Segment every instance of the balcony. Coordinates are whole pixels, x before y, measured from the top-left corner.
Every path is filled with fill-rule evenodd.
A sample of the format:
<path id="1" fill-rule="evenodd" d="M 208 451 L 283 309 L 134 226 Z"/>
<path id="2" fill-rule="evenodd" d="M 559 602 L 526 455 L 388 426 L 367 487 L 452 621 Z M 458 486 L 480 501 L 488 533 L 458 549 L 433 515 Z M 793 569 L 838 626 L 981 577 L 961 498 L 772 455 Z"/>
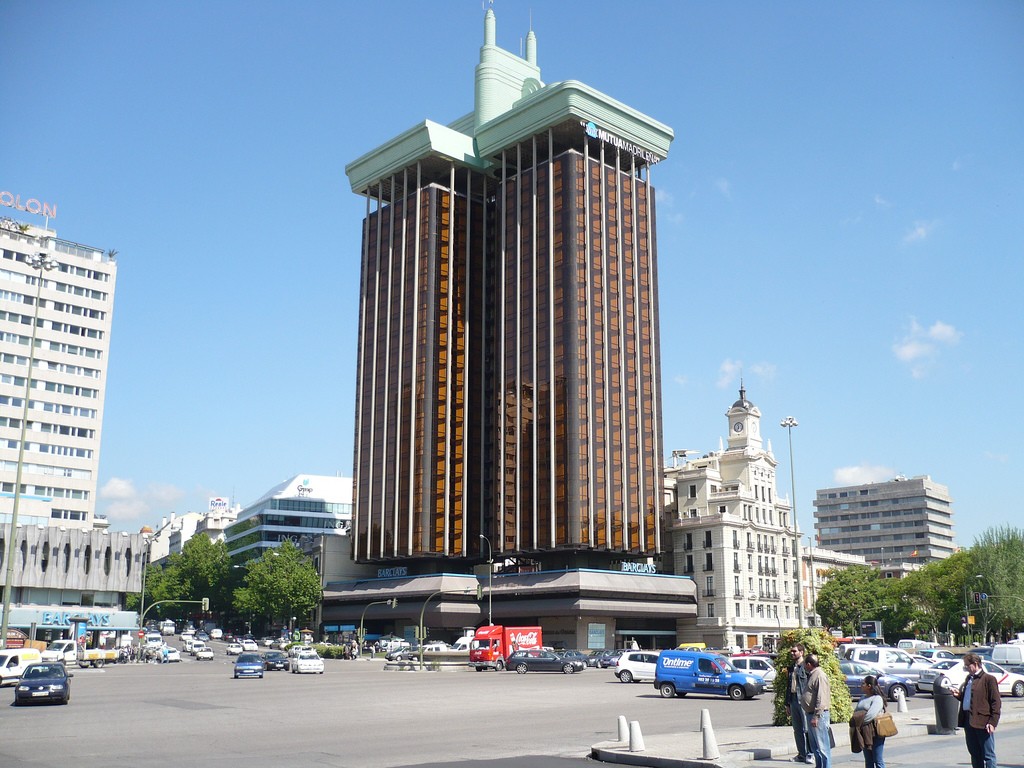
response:
<path id="1" fill-rule="evenodd" d="M 704 598 L 711 598 L 716 597 L 716 589 L 709 589 L 705 588 L 702 592 Z"/>

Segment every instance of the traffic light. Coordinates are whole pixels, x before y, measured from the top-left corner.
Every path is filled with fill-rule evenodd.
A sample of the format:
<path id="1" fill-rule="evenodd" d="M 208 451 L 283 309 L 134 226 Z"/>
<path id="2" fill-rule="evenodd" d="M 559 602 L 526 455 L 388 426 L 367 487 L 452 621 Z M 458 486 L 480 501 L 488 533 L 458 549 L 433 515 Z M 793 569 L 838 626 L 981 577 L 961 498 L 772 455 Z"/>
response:
<path id="1" fill-rule="evenodd" d="M 209 598 L 203 597 L 201 602 L 202 612 L 209 612 Z"/>
<path id="2" fill-rule="evenodd" d="M 973 594 L 974 605 L 979 606 L 982 600 L 981 593 L 976 591 Z"/>
<path id="3" fill-rule="evenodd" d="M 477 587 L 476 594 L 477 592 L 477 601 L 482 601 L 483 595 L 483 589 L 482 584 L 478 584 Z"/>
<path id="4" fill-rule="evenodd" d="M 962 626 L 963 628 L 967 628 L 968 624 L 968 616 L 963 614 L 962 619 Z"/>

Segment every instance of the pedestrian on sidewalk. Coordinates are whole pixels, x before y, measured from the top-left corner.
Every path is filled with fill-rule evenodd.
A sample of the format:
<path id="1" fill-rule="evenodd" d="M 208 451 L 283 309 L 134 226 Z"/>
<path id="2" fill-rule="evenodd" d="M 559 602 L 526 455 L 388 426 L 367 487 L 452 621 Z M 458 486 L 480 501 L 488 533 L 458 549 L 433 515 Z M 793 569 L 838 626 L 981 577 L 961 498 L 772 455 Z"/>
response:
<path id="1" fill-rule="evenodd" d="M 813 763 L 813 758 L 809 753 L 807 727 L 807 719 L 801 703 L 807 684 L 807 671 L 804 665 L 805 646 L 801 643 L 796 643 L 790 648 L 794 664 L 787 669 L 788 681 L 788 691 L 786 699 L 785 709 L 793 724 L 794 737 L 797 749 L 797 755 L 793 758 L 793 762 L 806 763 Z"/>
<path id="2" fill-rule="evenodd" d="M 874 726 L 875 718 L 886 711 L 885 699 L 874 675 L 869 675 L 864 678 L 862 685 L 862 696 L 855 708 L 851 722 L 851 736 L 858 736 L 861 744 L 866 768 L 885 768 L 883 753 L 885 741 L 885 737 L 878 734 Z M 853 733 L 854 726 L 858 729 L 857 734 Z"/>
<path id="3" fill-rule="evenodd" d="M 963 664 L 969 676 L 960 687 L 953 692 L 960 702 L 958 717 L 958 725 L 964 729 L 966 745 L 971 758 L 972 768 L 997 768 L 994 733 L 999 721 L 1001 712 L 1001 700 L 996 678 L 983 670 L 981 657 L 974 653 L 968 653 L 963 658 Z"/>
<path id="4" fill-rule="evenodd" d="M 808 730 L 809 746 L 814 756 L 816 768 L 831 768 L 830 715 L 831 694 L 829 680 L 820 666 L 817 654 L 808 654 L 804 663 L 808 671 L 807 686 L 802 699 L 803 710 L 807 714 L 809 726 Z"/>

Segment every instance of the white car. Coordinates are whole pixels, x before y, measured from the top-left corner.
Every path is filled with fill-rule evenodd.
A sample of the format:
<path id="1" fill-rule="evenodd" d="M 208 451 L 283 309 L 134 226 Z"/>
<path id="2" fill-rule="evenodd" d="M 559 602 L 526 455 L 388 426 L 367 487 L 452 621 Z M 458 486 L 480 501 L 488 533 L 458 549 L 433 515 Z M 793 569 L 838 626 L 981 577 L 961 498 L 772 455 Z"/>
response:
<path id="1" fill-rule="evenodd" d="M 179 650 L 171 646 L 165 646 L 166 653 L 165 657 L 162 650 L 161 653 L 165 662 L 180 662 L 181 658 Z"/>
<path id="2" fill-rule="evenodd" d="M 198 640 L 194 640 L 187 648 L 187 652 L 192 656 L 196 656 L 199 651 L 206 648 L 206 644 L 202 641 Z"/>
<path id="3" fill-rule="evenodd" d="M 225 651 L 228 656 L 236 656 L 241 654 L 244 650 L 241 644 L 236 642 L 231 642 L 226 645 Z"/>
<path id="4" fill-rule="evenodd" d="M 197 661 L 202 660 L 212 660 L 214 656 L 213 650 L 208 646 L 203 645 L 203 646 L 197 649 L 194 655 Z"/>
<path id="5" fill-rule="evenodd" d="M 620 682 L 626 683 L 644 681 L 654 681 L 658 659 L 660 654 L 656 651 L 646 651 L 630 650 L 622 653 L 616 661 L 613 667 L 613 672 Z"/>
<path id="6" fill-rule="evenodd" d="M 324 661 L 314 649 L 304 649 L 294 656 L 291 661 L 291 673 L 313 673 L 324 674 Z"/>
<path id="7" fill-rule="evenodd" d="M 221 640 L 223 637 L 223 630 L 219 628 L 215 628 L 210 630 L 210 638 L 216 640 Z"/>
<path id="8" fill-rule="evenodd" d="M 1000 695 L 1011 695 L 1017 698 L 1024 697 L 1024 675 L 1010 672 L 991 661 L 983 660 L 982 664 L 985 672 L 992 674 L 997 679 Z M 944 670 L 936 684 L 941 686 L 958 688 L 963 683 L 967 676 L 967 672 L 962 663 Z"/>
<path id="9" fill-rule="evenodd" d="M 243 639 L 241 642 L 241 647 L 244 652 L 259 652 L 259 646 L 255 640 L 249 639 Z"/>
<path id="10" fill-rule="evenodd" d="M 739 671 L 760 678 L 763 682 L 767 690 L 773 689 L 773 683 L 777 676 L 777 672 L 770 658 L 761 656 L 733 656 L 728 661 Z"/>

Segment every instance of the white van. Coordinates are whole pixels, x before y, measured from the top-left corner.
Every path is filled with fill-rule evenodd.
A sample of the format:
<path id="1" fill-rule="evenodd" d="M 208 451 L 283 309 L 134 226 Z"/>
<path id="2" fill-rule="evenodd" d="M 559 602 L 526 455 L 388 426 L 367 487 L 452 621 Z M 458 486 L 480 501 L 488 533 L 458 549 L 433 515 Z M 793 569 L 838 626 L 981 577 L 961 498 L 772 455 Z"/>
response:
<path id="1" fill-rule="evenodd" d="M 0 686 L 15 683 L 20 679 L 25 668 L 30 664 L 43 661 L 39 650 L 32 648 L 22 648 L 20 649 L 8 649 L 0 650 Z"/>
<path id="2" fill-rule="evenodd" d="M 457 652 L 468 652 L 470 649 L 470 645 L 473 639 L 473 636 L 464 636 L 459 638 L 451 645 L 449 650 Z"/>
<path id="3" fill-rule="evenodd" d="M 997 644 L 993 646 L 992 653 L 992 661 L 996 664 L 1010 668 L 1010 671 L 1019 672 L 1021 671 L 1015 668 L 1024 666 L 1024 644 L 1013 643 L 1011 644 Z"/>

